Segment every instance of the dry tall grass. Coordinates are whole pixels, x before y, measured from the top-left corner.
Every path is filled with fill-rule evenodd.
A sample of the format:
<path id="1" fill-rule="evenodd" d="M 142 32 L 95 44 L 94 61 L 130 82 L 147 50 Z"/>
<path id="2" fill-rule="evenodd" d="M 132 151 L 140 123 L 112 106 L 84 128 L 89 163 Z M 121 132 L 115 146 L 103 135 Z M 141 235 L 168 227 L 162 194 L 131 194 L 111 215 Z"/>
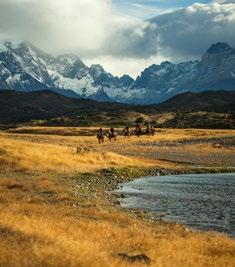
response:
<path id="1" fill-rule="evenodd" d="M 97 128 L 91 127 L 87 128 L 83 127 L 20 127 L 15 129 L 9 130 L 8 133 L 4 132 L 0 132 L 0 136 L 6 136 L 16 139 L 31 141 L 50 143 L 59 143 L 63 142 L 68 143 L 81 143 L 87 142 L 97 144 L 96 135 Z M 205 139 L 215 137 L 220 138 L 232 136 L 235 137 L 235 130 L 218 130 L 196 129 L 157 129 L 157 133 L 155 137 L 145 137 L 137 138 L 133 137 L 127 140 L 128 142 L 137 143 L 148 140 L 155 141 L 174 141 L 182 139 L 194 139 L 203 138 Z M 119 136 L 118 140 L 123 141 L 123 137 Z M 117 128 L 118 131 L 121 132 L 123 128 Z"/>
<path id="2" fill-rule="evenodd" d="M 179 166 L 179 164 L 172 164 L 152 159 L 159 156 L 160 147 L 155 145 L 160 141 L 175 141 L 183 139 L 190 139 L 233 136 L 233 131 L 162 130 L 153 138 L 132 138 L 127 140 L 121 139 L 116 143 L 107 143 L 103 146 L 98 145 L 95 136 L 59 136 L 53 135 L 57 130 L 61 133 L 68 133 L 67 129 L 40 129 L 30 130 L 31 134 L 11 133 L 0 133 L 0 267 L 63 266 L 100 267 L 145 266 L 147 262 L 138 260 L 134 262 L 131 256 L 138 255 L 145 255 L 150 261 L 148 266 L 165 267 L 235 267 L 235 241 L 223 235 L 211 233 L 197 233 L 186 229 L 182 226 L 143 219 L 141 213 L 137 216 L 132 213 L 126 213 L 118 209 L 106 200 L 107 194 L 101 184 L 89 185 L 90 181 L 78 183 L 79 172 L 90 172 L 109 167 L 151 167 L 156 165 L 164 167 Z M 199 150 L 209 153 L 221 153 L 232 155 L 233 149 L 213 147 L 207 144 L 183 146 L 174 152 L 181 153 L 187 157 L 190 147 L 193 153 Z M 172 153 L 173 147 L 161 147 L 162 151 L 168 155 Z M 76 147 L 87 148 L 91 151 L 77 153 Z M 96 195 L 91 196 L 89 187 L 97 189 Z M 104 177 L 104 184 L 111 181 Z M 45 135 L 52 130 L 53 134 Z M 40 130 L 40 135 L 34 133 Z M 84 173 L 83 180 L 87 177 Z"/>
<path id="3" fill-rule="evenodd" d="M 148 161 L 140 160 L 135 157 L 130 158 L 110 152 L 100 152 L 92 151 L 77 153 L 77 147 L 69 147 L 51 144 L 38 144 L 34 142 L 15 140 L 4 138 L 0 139 L 1 144 L 0 153 L 0 167 L 15 170 L 46 171 L 69 172 L 89 172 L 105 168 L 112 167 L 139 166 L 153 166 L 154 161 Z"/>
<path id="4" fill-rule="evenodd" d="M 202 267 L 206 266 L 221 267 L 232 267 L 235 263 L 235 241 L 218 234 L 202 233 L 194 233 L 181 226 L 162 223 L 147 222 L 133 215 L 121 212 L 102 200 L 94 200 L 90 202 L 74 196 L 70 187 L 66 184 L 57 185 L 55 181 L 44 177 L 32 178 L 28 177 L 18 178 L 1 178 L 0 187 L 0 266 L 6 267 L 45 266 L 117 267 L 126 266 L 146 266 L 144 261 L 131 262 L 128 258 L 134 255 L 144 255 L 150 259 L 149 266 L 180 267 Z M 127 258 L 119 257 L 120 253 L 127 254 Z"/>

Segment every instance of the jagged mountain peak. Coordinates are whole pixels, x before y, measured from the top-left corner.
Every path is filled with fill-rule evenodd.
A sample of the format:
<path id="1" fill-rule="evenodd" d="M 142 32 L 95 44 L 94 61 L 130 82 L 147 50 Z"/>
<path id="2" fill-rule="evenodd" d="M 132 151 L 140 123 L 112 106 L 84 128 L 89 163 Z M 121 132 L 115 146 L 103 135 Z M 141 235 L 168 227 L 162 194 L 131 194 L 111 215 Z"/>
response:
<path id="1" fill-rule="evenodd" d="M 66 54 L 58 55 L 56 58 L 57 61 L 58 59 L 61 63 L 68 64 L 72 65 L 79 62 L 82 66 L 86 66 L 85 65 L 83 62 L 77 55 L 68 53 Z"/>
<path id="2" fill-rule="evenodd" d="M 207 49 L 207 53 L 212 54 L 214 54 L 226 52 L 233 50 L 229 45 L 229 44 L 222 42 L 217 42 L 219 43 L 212 44 L 208 50 Z"/>
<path id="3" fill-rule="evenodd" d="M 5 45 L 8 48 L 16 49 L 18 48 L 25 47 L 31 44 L 30 42 L 23 41 L 19 40 L 15 40 L 7 39 L 0 42 Z"/>
<path id="4" fill-rule="evenodd" d="M 125 87 L 130 87 L 131 85 L 134 81 L 134 79 L 128 75 L 122 75 L 124 76 L 120 77 L 120 80 Z"/>
<path id="5" fill-rule="evenodd" d="M 147 68 L 134 80 L 128 75 L 124 75 L 119 78 L 105 71 L 101 65 L 95 64 L 90 67 L 86 66 L 80 58 L 74 54 L 66 54 L 54 56 L 47 53 L 28 42 L 17 42 L 7 41 L 5 42 L 0 42 L 0 89 L 13 89 L 23 91 L 33 91 L 37 90 L 48 89 L 73 97 L 91 98 L 96 100 L 115 101 L 127 103 L 141 104 L 158 103 L 167 99 L 175 95 L 186 91 L 199 92 L 206 90 L 235 90 L 235 50 L 225 43 L 221 43 L 213 44 L 202 57 L 201 61 L 190 61 L 177 64 L 166 61 L 159 64 L 153 64 Z"/>
<path id="6" fill-rule="evenodd" d="M 160 64 L 162 66 L 160 67 L 166 68 L 174 64 L 169 61 L 165 61 Z"/>
<path id="7" fill-rule="evenodd" d="M 0 44 L 0 89 L 14 89 L 22 91 L 32 91 L 44 89 L 50 89 L 66 95 L 75 97 L 74 96 L 76 92 L 77 97 L 90 98 L 97 98 L 100 100 L 110 100 L 110 96 L 115 97 L 118 95 L 118 100 L 123 102 L 124 95 L 120 93 L 123 89 L 126 89 L 123 80 L 105 71 L 102 66 L 97 64 L 90 67 L 86 66 L 78 56 L 74 54 L 66 54 L 55 56 L 49 54 L 38 48 L 32 44 L 27 42 L 17 42 L 7 41 Z"/>
<path id="8" fill-rule="evenodd" d="M 7 40 L 5 40 L 1 42 L 3 43 L 2 44 L 11 51 L 18 52 L 28 52 L 33 51 L 39 53 L 43 53 L 47 54 L 47 53 L 37 47 L 30 42 L 26 41 Z"/>
<path id="9" fill-rule="evenodd" d="M 215 44 L 212 44 L 211 46 L 204 55 L 202 55 L 201 61 L 204 68 L 220 68 L 218 67 L 222 66 L 227 69 L 230 66 L 224 66 L 226 65 L 225 62 L 229 60 L 230 64 L 228 65 L 233 66 L 234 63 L 235 49 L 231 48 L 227 43 L 219 42 Z M 230 72 L 230 74 L 233 73 L 234 69 L 232 68 Z"/>
<path id="10" fill-rule="evenodd" d="M 90 68 L 90 72 L 92 76 L 96 79 L 100 77 L 103 73 L 104 75 L 104 70 L 102 66 L 98 64 L 92 64 Z"/>
<path id="11" fill-rule="evenodd" d="M 0 46 L 1 45 L 7 49 L 7 51 L 12 53 L 16 56 L 18 56 L 25 59 L 37 61 L 38 57 L 39 58 L 42 60 L 48 61 L 52 60 L 53 56 L 41 49 L 37 47 L 33 44 L 31 42 L 25 41 L 7 40 L 3 40 L 5 41 L 0 42 Z"/>
<path id="12" fill-rule="evenodd" d="M 99 64 L 92 64 L 90 68 L 90 69 L 101 70 L 99 71 L 104 71 L 103 67 Z"/>
<path id="13" fill-rule="evenodd" d="M 76 79 L 80 78 L 87 74 L 88 72 L 88 68 L 78 56 L 74 54 L 62 54 L 64 55 L 60 55 L 53 59 L 50 63 L 49 70 L 52 70 L 63 76 L 67 78 Z"/>

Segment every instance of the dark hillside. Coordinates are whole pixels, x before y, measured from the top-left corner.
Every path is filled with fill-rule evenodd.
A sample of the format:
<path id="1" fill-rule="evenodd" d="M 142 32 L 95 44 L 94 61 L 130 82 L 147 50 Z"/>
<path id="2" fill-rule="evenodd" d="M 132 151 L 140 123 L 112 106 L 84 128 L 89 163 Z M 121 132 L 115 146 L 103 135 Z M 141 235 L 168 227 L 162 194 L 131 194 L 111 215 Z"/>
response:
<path id="1" fill-rule="evenodd" d="M 157 106 L 159 110 L 163 111 L 180 112 L 195 112 L 199 111 L 222 112 L 235 112 L 235 91 L 207 91 L 200 93 L 194 93 L 188 92 L 181 94 L 177 95 L 166 101 L 162 103 Z"/>
<path id="2" fill-rule="evenodd" d="M 119 104 L 120 103 L 101 102 L 85 99 L 79 99 L 69 98 L 47 90 L 32 92 L 21 92 L 4 90 L 0 92 L 0 124 L 3 126 L 24 123 L 33 123 L 37 125 L 58 126 L 101 125 L 119 125 L 134 124 L 137 118 L 143 121 L 155 121 L 157 126 L 164 127 L 180 128 L 184 127 L 209 128 L 228 128 L 230 129 L 235 127 L 234 119 L 235 109 L 235 92 L 223 91 L 210 91 L 197 94 L 193 93 L 186 93 L 178 95 L 158 105 L 147 105 L 143 106 Z"/>

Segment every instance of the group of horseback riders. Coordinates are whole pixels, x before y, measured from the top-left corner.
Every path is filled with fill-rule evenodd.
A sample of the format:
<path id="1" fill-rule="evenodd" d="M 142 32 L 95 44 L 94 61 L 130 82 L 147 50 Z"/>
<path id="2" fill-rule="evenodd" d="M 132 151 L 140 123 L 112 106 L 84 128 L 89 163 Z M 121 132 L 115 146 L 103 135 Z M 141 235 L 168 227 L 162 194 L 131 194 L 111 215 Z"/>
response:
<path id="1" fill-rule="evenodd" d="M 127 125 L 122 131 L 122 135 L 126 138 L 131 136 L 134 135 L 138 137 L 139 137 L 142 135 L 147 135 L 154 136 L 156 131 L 155 127 L 150 123 L 145 122 L 146 130 L 143 131 L 140 125 L 141 124 L 136 124 L 136 125 L 133 131 Z M 104 143 L 105 137 L 106 137 L 111 141 L 112 139 L 116 141 L 117 140 L 118 132 L 113 128 L 111 128 L 107 131 L 105 133 L 101 127 L 97 132 L 97 137 L 99 144 Z"/>

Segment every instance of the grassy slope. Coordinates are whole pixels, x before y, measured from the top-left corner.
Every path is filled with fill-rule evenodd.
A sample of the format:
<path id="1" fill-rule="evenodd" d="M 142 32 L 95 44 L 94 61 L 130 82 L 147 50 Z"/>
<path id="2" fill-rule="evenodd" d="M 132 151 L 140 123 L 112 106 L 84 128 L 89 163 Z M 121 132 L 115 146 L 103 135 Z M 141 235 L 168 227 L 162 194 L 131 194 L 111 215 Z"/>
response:
<path id="1" fill-rule="evenodd" d="M 211 153 L 210 161 L 215 162 L 214 155 L 218 153 L 233 157 L 234 149 L 226 138 L 234 137 L 234 131 L 168 130 L 151 139 L 145 137 L 140 139 L 134 138 L 127 141 L 121 139 L 116 143 L 108 143 L 103 146 L 98 146 L 94 136 L 62 136 L 68 129 L 33 128 L 31 134 L 7 133 L 1 133 L 0 169 L 0 266 L 139 266 L 143 266 L 148 261 L 144 258 L 133 263 L 133 255 L 146 255 L 151 261 L 149 266 L 234 266 L 235 242 L 223 235 L 212 233 L 198 233 L 190 231 L 183 226 L 152 220 L 150 215 L 139 212 L 132 213 L 126 212 L 113 205 L 114 198 L 106 191 L 115 187 L 118 182 L 129 180 L 142 175 L 149 169 L 173 169 L 179 171 L 185 171 L 198 168 L 198 163 L 176 163 L 171 161 L 154 158 L 152 153 L 148 153 L 152 146 L 160 141 L 164 143 L 156 149 L 165 149 L 170 155 L 169 142 L 176 144 L 183 139 L 186 144 L 181 144 L 181 154 L 187 153 L 185 148 L 198 150 L 198 141 L 203 139 L 205 143 L 199 143 L 202 153 Z M 137 147 L 142 147 L 145 157 L 139 155 Z M 71 129 L 73 131 L 85 133 L 88 129 Z M 208 169 L 209 162 L 205 162 L 199 167 Z M 62 135 L 54 135 L 49 132 L 56 130 Z M 81 152 L 75 153 L 77 147 L 81 148 Z M 122 257 L 119 253 L 124 253 L 130 256 Z M 217 139 L 217 146 L 210 139 Z M 43 131 L 47 131 L 47 135 L 42 135 Z M 218 143 L 223 138 L 224 143 Z M 84 153 L 85 148 L 90 151 Z M 221 165 L 217 161 L 217 167 Z M 41 134 L 37 135 L 38 130 Z"/>

